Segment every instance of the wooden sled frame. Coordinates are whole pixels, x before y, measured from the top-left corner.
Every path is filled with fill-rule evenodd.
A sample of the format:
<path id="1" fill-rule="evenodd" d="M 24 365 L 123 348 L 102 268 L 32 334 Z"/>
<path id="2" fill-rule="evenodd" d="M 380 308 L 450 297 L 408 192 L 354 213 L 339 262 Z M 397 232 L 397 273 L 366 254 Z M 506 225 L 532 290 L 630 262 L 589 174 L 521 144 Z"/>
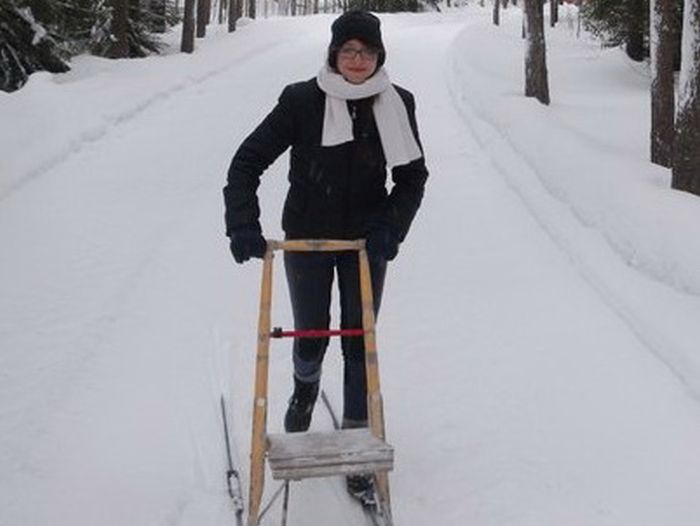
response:
<path id="1" fill-rule="evenodd" d="M 365 357 L 367 381 L 367 396 L 369 427 L 372 435 L 381 441 L 385 441 L 385 426 L 379 376 L 375 329 L 375 320 L 369 263 L 365 247 L 365 240 L 294 240 L 280 241 L 268 240 L 263 263 L 257 346 L 255 388 L 254 392 L 249 495 L 247 526 L 257 526 L 260 519 L 260 510 L 264 487 L 265 469 L 265 461 L 269 447 L 267 432 L 268 382 L 269 372 L 269 351 L 271 335 L 272 282 L 274 250 L 310 252 L 319 251 L 358 251 L 360 287 L 362 307 L 362 324 L 364 332 Z M 376 471 L 374 475 L 379 509 L 390 518 L 391 514 L 389 484 L 387 471 Z"/>

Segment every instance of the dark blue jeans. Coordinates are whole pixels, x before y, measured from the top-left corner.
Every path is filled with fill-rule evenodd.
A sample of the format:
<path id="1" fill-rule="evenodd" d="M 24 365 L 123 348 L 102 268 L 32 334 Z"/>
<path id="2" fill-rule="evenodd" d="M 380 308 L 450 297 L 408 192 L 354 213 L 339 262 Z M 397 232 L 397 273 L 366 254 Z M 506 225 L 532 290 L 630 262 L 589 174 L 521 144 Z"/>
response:
<path id="1" fill-rule="evenodd" d="M 362 309 L 360 292 L 358 254 L 354 251 L 344 252 L 284 252 L 284 261 L 296 330 L 327 329 L 330 324 L 331 293 L 336 272 L 340 297 L 341 329 L 362 328 Z M 364 341 L 361 337 L 341 337 L 341 344 L 344 361 L 344 408 L 343 417 L 344 427 L 362 426 L 367 420 L 365 357 Z M 293 346 L 294 373 L 297 379 L 304 382 L 320 381 L 323 358 L 329 342 L 329 338 L 295 338 Z M 375 316 L 379 311 L 387 265 L 385 260 L 369 258 Z"/>

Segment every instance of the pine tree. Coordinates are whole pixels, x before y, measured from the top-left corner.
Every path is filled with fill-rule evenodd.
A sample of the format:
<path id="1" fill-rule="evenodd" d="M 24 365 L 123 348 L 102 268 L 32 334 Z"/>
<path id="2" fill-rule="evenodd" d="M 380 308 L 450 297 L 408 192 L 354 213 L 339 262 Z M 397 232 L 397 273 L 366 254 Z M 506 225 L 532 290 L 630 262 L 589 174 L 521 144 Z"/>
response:
<path id="1" fill-rule="evenodd" d="M 151 31 L 149 27 L 150 14 L 148 6 L 142 6 L 140 0 L 129 0 L 129 57 L 144 57 L 150 54 L 159 52 L 162 46 L 161 42 Z"/>
<path id="2" fill-rule="evenodd" d="M 140 57 L 160 50 L 160 44 L 153 32 L 163 32 L 166 26 L 176 24 L 179 18 L 174 7 L 174 0 L 0 0 L 0 89 L 13 90 L 23 85 L 31 72 L 42 70 L 61 72 L 69 69 L 67 62 L 71 56 L 87 52 L 101 56 L 128 57 Z M 126 37 L 117 36 L 125 33 Z"/>
<path id="3" fill-rule="evenodd" d="M 648 26 L 649 0 L 588 0 L 583 3 L 581 12 L 586 28 L 594 34 L 603 39 L 606 44 L 610 46 L 624 45 L 628 56 L 634 60 L 641 61 L 648 55 Z"/>
<path id="4" fill-rule="evenodd" d="M 7 91 L 13 91 L 23 86 L 31 73 L 38 71 L 64 72 L 70 70 L 57 43 L 46 28 L 35 18 L 31 8 L 19 6 L 14 0 L 5 0 L 0 5 L 0 90 Z"/>
<path id="5" fill-rule="evenodd" d="M 169 14 L 168 4 L 167 0 L 148 0 L 148 10 L 146 16 L 147 25 L 150 31 L 156 33 L 165 33 L 167 30 Z"/>
<path id="6" fill-rule="evenodd" d="M 67 57 L 76 55 L 84 52 L 95 52 L 100 55 L 99 50 L 107 50 L 111 41 L 109 30 L 112 17 L 112 10 L 109 0 L 68 0 L 57 2 L 50 0 L 19 0 L 30 5 L 38 21 L 46 28 L 61 50 Z"/>
<path id="7" fill-rule="evenodd" d="M 111 40 L 105 53 L 108 58 L 127 58 L 129 55 L 129 41 L 128 37 L 129 25 L 129 0 L 111 0 L 112 16 L 110 22 L 110 34 Z"/>

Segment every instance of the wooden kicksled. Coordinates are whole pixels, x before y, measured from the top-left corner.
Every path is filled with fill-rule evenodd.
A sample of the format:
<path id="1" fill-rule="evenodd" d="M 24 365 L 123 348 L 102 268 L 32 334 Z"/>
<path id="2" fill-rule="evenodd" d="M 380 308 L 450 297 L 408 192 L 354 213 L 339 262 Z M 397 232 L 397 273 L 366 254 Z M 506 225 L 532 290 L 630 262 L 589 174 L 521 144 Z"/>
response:
<path id="1" fill-rule="evenodd" d="M 370 473 L 374 475 L 377 501 L 377 515 L 381 516 L 383 524 L 392 525 L 388 473 L 393 467 L 393 448 L 385 442 L 385 429 L 375 334 L 375 321 L 369 265 L 364 240 L 349 241 L 339 240 L 291 240 L 287 241 L 268 241 L 263 266 L 259 319 L 253 416 L 248 514 L 246 526 L 256 526 L 260 523 L 266 460 L 271 471 L 273 479 L 285 481 L 285 511 L 288 495 L 289 481 L 317 477 Z M 344 429 L 321 433 L 313 432 L 274 434 L 267 434 L 268 378 L 270 338 L 279 335 L 279 329 L 271 331 L 272 282 L 274 251 L 358 251 L 362 312 L 362 329 L 359 333 L 363 336 L 366 355 L 367 395 L 369 429 Z M 315 337 L 345 335 L 343 330 L 313 331 Z M 358 334 L 357 328 L 348 332 Z"/>

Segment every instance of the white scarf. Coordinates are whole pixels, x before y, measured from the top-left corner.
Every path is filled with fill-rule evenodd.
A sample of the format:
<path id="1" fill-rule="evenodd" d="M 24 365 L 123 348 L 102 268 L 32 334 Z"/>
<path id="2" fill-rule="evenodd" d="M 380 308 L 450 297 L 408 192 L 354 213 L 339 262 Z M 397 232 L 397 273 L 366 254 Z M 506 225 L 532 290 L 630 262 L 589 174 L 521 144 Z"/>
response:
<path id="1" fill-rule="evenodd" d="M 326 95 L 321 146 L 333 146 L 353 140 L 352 121 L 346 101 L 367 98 L 377 95 L 372 108 L 387 164 L 391 167 L 406 164 L 423 156 L 411 128 L 408 113 L 402 99 L 390 81 L 388 75 L 383 67 L 362 84 L 352 84 L 325 65 L 317 75 L 317 83 Z"/>

